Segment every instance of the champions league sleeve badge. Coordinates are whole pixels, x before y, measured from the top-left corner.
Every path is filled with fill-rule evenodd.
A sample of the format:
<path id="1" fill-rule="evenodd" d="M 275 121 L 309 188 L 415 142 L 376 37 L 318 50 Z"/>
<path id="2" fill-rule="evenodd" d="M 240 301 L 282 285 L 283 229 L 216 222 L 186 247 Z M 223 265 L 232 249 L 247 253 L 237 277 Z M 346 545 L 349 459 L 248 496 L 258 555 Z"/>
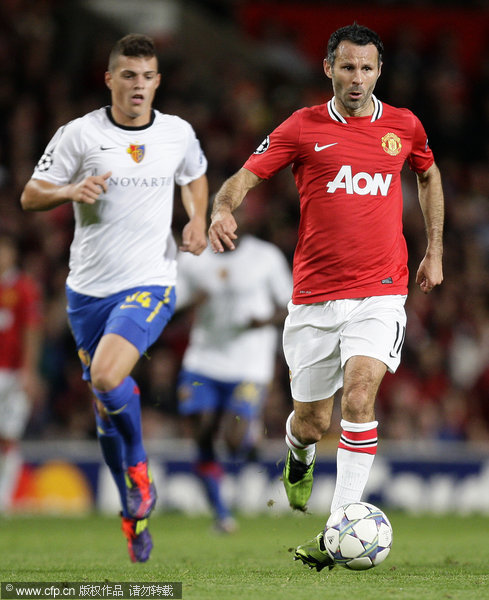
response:
<path id="1" fill-rule="evenodd" d="M 262 154 L 268 149 L 268 148 L 270 144 L 269 136 L 267 136 L 253 153 L 257 155 Z"/>
<path id="2" fill-rule="evenodd" d="M 41 157 L 37 164 L 36 169 L 41 172 L 45 172 L 49 170 L 53 163 L 53 160 L 52 153 L 48 152 L 45 152 Z"/>

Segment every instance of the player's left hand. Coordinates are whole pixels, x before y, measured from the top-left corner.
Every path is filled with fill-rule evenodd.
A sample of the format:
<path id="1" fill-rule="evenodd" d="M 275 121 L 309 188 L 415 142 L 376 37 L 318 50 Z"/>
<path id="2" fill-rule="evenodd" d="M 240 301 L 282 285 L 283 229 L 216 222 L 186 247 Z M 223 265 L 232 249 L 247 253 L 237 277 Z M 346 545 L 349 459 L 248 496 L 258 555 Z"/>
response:
<path id="1" fill-rule="evenodd" d="M 204 251 L 207 246 L 206 225 L 204 221 L 194 218 L 187 223 L 183 229 L 182 234 L 182 242 L 178 249 L 184 252 L 191 252 L 192 254 L 199 255 Z"/>
<path id="2" fill-rule="evenodd" d="M 222 209 L 217 211 L 213 214 L 211 224 L 208 231 L 209 239 L 212 249 L 216 253 L 224 252 L 226 248 L 230 250 L 235 250 L 234 240 L 238 237 L 236 233 L 237 225 L 236 221 L 230 210 L 226 209 Z"/>
<path id="3" fill-rule="evenodd" d="M 426 255 L 421 262 L 416 275 L 416 282 L 420 287 L 421 291 L 426 294 L 432 291 L 434 287 L 442 283 L 443 279 L 443 272 L 441 256 Z"/>

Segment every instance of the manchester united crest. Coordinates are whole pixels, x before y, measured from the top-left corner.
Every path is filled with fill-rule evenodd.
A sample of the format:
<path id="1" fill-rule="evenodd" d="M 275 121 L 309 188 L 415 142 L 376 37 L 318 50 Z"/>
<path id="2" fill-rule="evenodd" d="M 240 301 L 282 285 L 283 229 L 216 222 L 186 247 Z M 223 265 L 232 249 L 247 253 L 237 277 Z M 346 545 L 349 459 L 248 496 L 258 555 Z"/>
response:
<path id="1" fill-rule="evenodd" d="M 382 146 L 385 152 L 391 156 L 395 156 L 399 154 L 401 150 L 402 146 L 400 138 L 395 134 L 390 132 L 386 134 L 386 135 L 382 137 Z"/>
<path id="2" fill-rule="evenodd" d="M 145 145 L 135 144 L 130 144 L 129 149 L 128 147 L 127 151 L 131 156 L 131 157 L 136 163 L 140 163 L 143 159 L 145 154 Z"/>

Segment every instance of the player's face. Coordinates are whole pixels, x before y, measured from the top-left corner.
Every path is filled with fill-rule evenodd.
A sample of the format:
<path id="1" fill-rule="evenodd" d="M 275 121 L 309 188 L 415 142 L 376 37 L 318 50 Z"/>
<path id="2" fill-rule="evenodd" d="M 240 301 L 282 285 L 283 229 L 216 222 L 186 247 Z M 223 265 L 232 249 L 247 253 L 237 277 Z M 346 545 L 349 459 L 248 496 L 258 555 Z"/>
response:
<path id="1" fill-rule="evenodd" d="M 375 45 L 369 44 L 363 46 L 355 44 L 349 41 L 341 41 L 336 50 L 334 64 L 332 65 L 325 59 L 324 64 L 324 70 L 327 76 L 331 79 L 335 96 L 336 109 L 344 116 L 366 116 L 372 114 L 373 108 L 371 97 L 381 70 L 378 51 Z"/>
<path id="2" fill-rule="evenodd" d="M 120 56 L 117 61 L 112 71 L 107 71 L 105 75 L 105 82 L 111 91 L 113 116 L 117 123 L 127 126 L 144 126 L 150 121 L 151 108 L 155 93 L 160 81 L 156 57 L 146 58 Z"/>

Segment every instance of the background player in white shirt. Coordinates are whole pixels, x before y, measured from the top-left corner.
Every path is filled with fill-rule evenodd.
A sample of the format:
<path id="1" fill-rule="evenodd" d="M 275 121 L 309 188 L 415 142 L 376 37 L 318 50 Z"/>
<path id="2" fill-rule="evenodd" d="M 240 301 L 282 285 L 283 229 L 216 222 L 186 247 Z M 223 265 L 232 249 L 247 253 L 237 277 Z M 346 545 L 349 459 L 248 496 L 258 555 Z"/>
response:
<path id="1" fill-rule="evenodd" d="M 376 33 L 355 23 L 338 30 L 331 35 L 323 71 L 332 81 L 334 98 L 327 103 L 297 111 L 271 133 L 239 171 L 225 182 L 216 196 L 209 238 L 216 253 L 234 247 L 236 222 L 231 212 L 241 203 L 247 191 L 288 165 L 292 165 L 301 204 L 299 236 L 294 258 L 294 292 L 284 330 L 284 350 L 290 370 L 294 409 L 286 424 L 286 442 L 289 450 L 284 471 L 284 484 L 291 507 L 304 511 L 312 489 L 315 447 L 330 425 L 335 393 L 341 388 L 342 432 L 337 455 L 337 480 L 330 510 L 361 499 L 377 449 L 377 425 L 374 408 L 377 391 L 387 370 L 395 371 L 399 363 L 406 318 L 404 308 L 408 279 L 406 243 L 402 233 L 402 204 L 401 171 L 406 160 L 417 175 L 419 200 L 425 221 L 427 248 L 416 275 L 416 281 L 425 294 L 442 282 L 442 241 L 444 206 L 441 179 L 421 123 L 410 110 L 391 107 L 372 96 L 382 65 L 383 44 Z M 315 539 L 297 548 L 294 556 L 318 570 L 334 564 L 325 549 L 322 531 Z"/>
<path id="2" fill-rule="evenodd" d="M 83 368 L 83 376 L 90 384 L 95 396 L 97 429 L 103 453 L 120 493 L 122 508 L 122 524 L 131 560 L 143 562 L 149 558 L 152 542 L 147 526 L 147 519 L 156 502 L 156 494 L 142 439 L 139 388 L 130 375 L 139 358 L 159 336 L 174 311 L 177 249 L 171 233 L 174 184 L 181 186 L 182 200 L 190 220 L 183 229 L 181 250 L 200 255 L 206 246 L 205 224 L 208 195 L 206 172 L 207 163 L 192 127 L 185 120 L 153 110 L 152 104 L 160 79 L 153 41 L 145 35 L 130 34 L 117 42 L 111 52 L 105 82 L 111 93 L 111 106 L 96 110 L 61 127 L 49 143 L 21 197 L 22 207 L 27 210 L 48 210 L 66 202 L 74 204 L 75 230 L 70 252 L 70 267 L 67 283 L 68 315 Z"/>
<path id="3" fill-rule="evenodd" d="M 194 305 L 194 319 L 178 382 L 179 412 L 187 418 L 198 450 L 195 471 L 203 483 L 207 498 L 214 513 L 216 530 L 228 533 L 235 529 L 236 524 L 221 493 L 222 466 L 214 444 L 221 434 L 232 457 L 244 459 L 256 442 L 254 428 L 260 427 L 263 404 L 275 371 L 279 330 L 277 326 L 282 327 L 292 288 L 292 275 L 285 257 L 275 245 L 250 235 L 243 235 L 235 251 L 216 255 L 208 248 L 197 258 L 188 254 L 182 254 L 179 261 L 177 292 L 177 306 Z"/>

